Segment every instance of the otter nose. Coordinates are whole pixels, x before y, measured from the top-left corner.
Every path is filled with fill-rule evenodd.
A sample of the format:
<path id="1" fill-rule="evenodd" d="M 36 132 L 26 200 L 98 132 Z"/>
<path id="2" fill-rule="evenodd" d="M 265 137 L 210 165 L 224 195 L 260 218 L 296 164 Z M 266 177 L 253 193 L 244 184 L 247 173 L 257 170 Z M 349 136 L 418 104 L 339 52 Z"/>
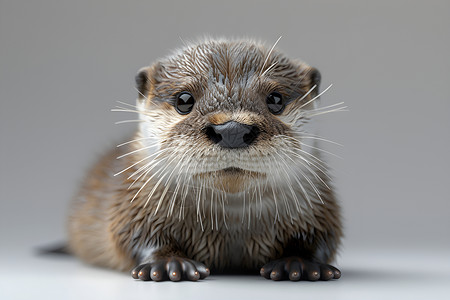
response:
<path id="1" fill-rule="evenodd" d="M 210 140 L 219 145 L 226 148 L 237 148 L 246 147 L 250 145 L 257 137 L 260 131 L 258 127 L 239 123 L 234 121 L 229 121 L 223 124 L 217 125 L 212 124 L 206 128 L 206 133 Z"/>

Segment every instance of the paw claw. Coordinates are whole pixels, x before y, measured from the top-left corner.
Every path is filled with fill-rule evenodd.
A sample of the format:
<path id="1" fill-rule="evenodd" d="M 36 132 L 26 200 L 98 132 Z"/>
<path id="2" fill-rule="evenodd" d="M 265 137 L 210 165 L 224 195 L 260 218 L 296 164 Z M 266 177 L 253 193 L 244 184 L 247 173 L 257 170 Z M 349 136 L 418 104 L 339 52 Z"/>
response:
<path id="1" fill-rule="evenodd" d="M 197 271 L 196 270 L 193 274 L 193 275 L 190 279 L 190 280 L 195 281 L 199 280 L 200 278 L 200 273 Z"/>
<path id="2" fill-rule="evenodd" d="M 131 276 L 135 279 L 139 279 L 139 274 L 140 270 L 146 265 L 139 265 L 133 269 L 131 273 Z"/>
<path id="3" fill-rule="evenodd" d="M 161 273 L 157 271 L 153 271 L 151 275 L 151 279 L 154 281 L 161 281 L 162 279 Z"/>
<path id="4" fill-rule="evenodd" d="M 272 280 L 277 281 L 281 279 L 281 277 L 280 273 L 273 271 L 272 273 L 271 271 L 270 277 Z"/>
<path id="5" fill-rule="evenodd" d="M 289 275 L 289 279 L 292 281 L 296 281 L 300 280 L 300 273 L 296 271 L 292 272 Z"/>
<path id="6" fill-rule="evenodd" d="M 308 275 L 308 280 L 312 281 L 316 281 L 320 279 L 320 273 L 316 271 L 312 271 L 314 272 L 310 272 Z"/>

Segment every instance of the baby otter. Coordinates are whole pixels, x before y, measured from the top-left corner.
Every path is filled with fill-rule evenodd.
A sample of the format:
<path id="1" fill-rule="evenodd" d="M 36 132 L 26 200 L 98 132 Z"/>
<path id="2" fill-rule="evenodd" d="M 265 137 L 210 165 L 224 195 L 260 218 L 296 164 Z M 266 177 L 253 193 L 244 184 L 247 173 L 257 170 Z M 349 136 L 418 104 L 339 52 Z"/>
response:
<path id="1" fill-rule="evenodd" d="M 306 139 L 319 140 L 304 129 L 312 115 L 317 114 L 316 102 L 320 77 L 319 71 L 302 62 L 289 59 L 279 52 L 260 43 L 246 41 L 209 40 L 189 45 L 170 56 L 140 70 L 136 77 L 138 96 L 136 105 L 119 109 L 139 114 L 139 127 L 133 139 L 110 151 L 91 170 L 73 204 L 69 221 L 69 245 L 72 252 L 88 263 L 130 272 L 135 279 L 160 281 L 199 280 L 214 272 L 259 270 L 263 277 L 274 280 L 326 280 L 340 278 L 340 271 L 331 265 L 342 236 L 340 210 L 329 183 L 330 179 L 318 148 L 305 143 Z"/>

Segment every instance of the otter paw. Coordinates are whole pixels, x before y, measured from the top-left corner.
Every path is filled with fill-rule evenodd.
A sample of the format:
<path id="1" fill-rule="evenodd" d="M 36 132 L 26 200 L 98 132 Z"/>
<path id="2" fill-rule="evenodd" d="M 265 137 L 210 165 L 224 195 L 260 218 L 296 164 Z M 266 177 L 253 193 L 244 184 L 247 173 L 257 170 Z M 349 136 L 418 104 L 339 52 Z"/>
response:
<path id="1" fill-rule="evenodd" d="M 190 259 L 179 257 L 168 257 L 166 258 L 159 259 L 152 262 L 139 265 L 132 270 L 131 274 L 134 279 L 139 279 L 143 281 L 163 281 L 167 280 L 176 281 L 184 280 L 195 281 L 206 278 L 210 273 L 209 269 L 204 266 L 203 264 Z"/>
<path id="2" fill-rule="evenodd" d="M 337 279 L 341 278 L 341 272 L 336 268 L 330 265 L 312 262 L 298 257 L 288 257 L 272 261 L 263 266 L 260 271 L 260 274 L 267 279 L 271 279 L 275 281 L 284 280 L 288 279 L 292 281 L 305 280 L 311 281 Z"/>

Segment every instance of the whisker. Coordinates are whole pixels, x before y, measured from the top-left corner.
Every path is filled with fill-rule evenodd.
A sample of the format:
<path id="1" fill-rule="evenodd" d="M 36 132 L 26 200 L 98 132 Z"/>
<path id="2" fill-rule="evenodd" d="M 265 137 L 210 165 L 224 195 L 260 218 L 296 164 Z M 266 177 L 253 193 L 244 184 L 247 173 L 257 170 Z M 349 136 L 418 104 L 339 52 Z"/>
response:
<path id="1" fill-rule="evenodd" d="M 130 202 L 131 204 L 142 190 L 150 181 L 155 175 L 154 173 L 150 178 L 148 178 L 135 194 L 131 200 Z M 146 172 L 148 174 L 149 171 L 150 173 L 150 170 Z M 131 187 L 130 185 L 129 189 Z M 133 183 L 134 185 L 134 182 Z"/>
<path id="2" fill-rule="evenodd" d="M 330 155 L 340 159 L 344 159 L 342 157 L 333 153 L 317 147 L 306 144 L 301 142 L 301 145 L 308 147 L 312 149 L 317 150 Z"/>
<path id="3" fill-rule="evenodd" d="M 116 101 L 117 103 L 127 106 L 137 109 L 139 108 L 135 105 L 131 104 L 121 101 Z M 135 89 L 137 90 L 136 87 Z"/>
<path id="4" fill-rule="evenodd" d="M 219 230 L 218 216 L 217 205 L 218 207 L 217 203 L 219 199 L 220 195 L 218 195 L 214 200 L 214 206 L 215 216 L 216 230 Z M 214 191 L 213 189 L 212 191 Z"/>
<path id="5" fill-rule="evenodd" d="M 289 203 L 288 203 L 286 195 L 283 188 L 279 188 L 278 184 L 277 187 L 277 189 L 281 192 L 279 192 L 281 195 L 283 199 L 283 201 L 285 205 L 285 209 L 287 213 L 288 213 L 292 222 L 292 215 Z M 276 170 L 279 178 L 280 176 L 281 178 L 280 169 L 280 168 L 276 168 Z M 284 160 L 283 159 L 280 154 L 280 159 Z"/>
<path id="6" fill-rule="evenodd" d="M 301 139 L 311 139 L 318 140 L 326 142 L 342 147 L 344 147 L 345 146 L 341 144 L 324 138 L 314 136 L 310 136 L 304 135 L 300 133 L 301 135 Z"/>
<path id="7" fill-rule="evenodd" d="M 312 117 L 325 114 L 335 112 L 349 111 L 347 109 L 347 107 L 341 107 L 343 108 L 339 108 L 327 111 L 320 112 L 313 114 L 308 115 L 308 117 Z"/>
<path id="8" fill-rule="evenodd" d="M 156 157 L 151 161 L 142 166 L 126 178 L 129 179 L 130 179 L 136 175 L 142 172 L 142 171 L 147 172 L 145 171 L 150 171 L 153 169 L 160 163 L 167 159 L 167 157 L 164 157 L 159 160 Z M 158 154 L 155 153 L 150 156 L 154 156 Z M 142 175 L 142 174 L 137 178 L 138 180 Z"/>
<path id="9" fill-rule="evenodd" d="M 282 37 L 283 36 L 280 36 L 269 51 L 267 56 L 264 62 L 260 72 L 259 77 L 261 77 L 265 66 L 268 60 L 274 49 Z"/>
<path id="10" fill-rule="evenodd" d="M 136 113 L 140 113 L 140 111 L 132 109 L 122 107 L 118 106 L 115 106 L 115 108 L 113 108 L 109 111 L 114 112 L 125 112 Z"/>
<path id="11" fill-rule="evenodd" d="M 164 174 L 158 181 L 154 186 L 147 198 L 147 200 L 144 205 L 144 209 L 147 206 L 155 191 L 156 191 L 160 184 L 167 174 Z M 156 215 L 159 209 L 162 202 L 161 199 L 158 202 L 157 206 L 154 212 L 154 215 Z"/>
<path id="12" fill-rule="evenodd" d="M 323 107 L 316 108 L 308 111 L 308 112 L 312 112 L 321 111 L 325 109 L 327 109 L 338 106 L 344 104 L 344 102 L 340 102 L 338 103 L 337 103 Z"/>
<path id="13" fill-rule="evenodd" d="M 300 109 L 304 107 L 310 103 L 316 100 L 317 99 L 332 87 L 333 84 L 330 84 L 328 87 L 316 96 L 299 107 L 298 109 Z"/>
<path id="14" fill-rule="evenodd" d="M 178 180 L 180 174 L 178 174 L 176 181 L 177 183 L 174 190 L 173 194 L 170 201 L 169 209 L 170 213 L 169 215 L 171 215 L 173 214 L 173 210 L 175 206 L 176 198 L 176 197 L 178 194 L 179 189 L 181 185 L 181 181 Z"/>
<path id="15" fill-rule="evenodd" d="M 117 145 L 116 147 L 118 147 L 118 148 L 131 143 L 144 140 L 152 139 L 156 138 L 153 136 L 148 137 L 140 138 L 132 140 L 125 142 L 122 143 Z M 157 143 L 153 143 L 155 144 L 159 144 L 159 142 L 155 142 Z"/>
<path id="16" fill-rule="evenodd" d="M 297 183 L 306 199 L 307 203 L 309 204 L 311 208 L 313 208 L 311 199 L 310 198 L 308 193 L 305 189 L 303 185 L 300 181 L 296 174 L 292 168 L 290 164 L 288 164 L 283 160 L 281 160 L 281 161 L 285 167 L 291 170 L 292 173 L 293 171 L 293 176 L 292 176 Z M 273 152 L 277 154 L 280 156 L 280 155 L 277 151 Z M 273 146 L 272 148 L 275 150 L 276 150 Z M 288 176 L 288 178 L 291 178 L 291 176 Z M 280 169 L 284 169 L 286 168 L 282 168 Z"/>
<path id="17" fill-rule="evenodd" d="M 225 226 L 225 227 L 228 231 L 229 228 L 226 221 L 226 217 L 225 204 L 225 194 L 223 191 L 221 194 L 222 197 L 221 197 L 223 216 L 223 222 Z"/>
<path id="18" fill-rule="evenodd" d="M 316 160 L 318 164 L 322 167 L 326 169 L 326 163 L 322 160 L 314 155 L 304 150 L 297 147 L 296 149 L 301 152 L 309 156 L 315 160 Z M 293 137 L 285 135 L 277 135 L 277 137 L 281 137 L 283 138 L 292 140 L 300 145 L 305 145 L 304 143 L 297 139 Z M 293 150 L 287 149 L 285 150 L 287 151 L 291 151 Z"/>
<path id="19" fill-rule="evenodd" d="M 214 195 L 214 191 L 215 190 L 211 189 L 211 193 L 210 206 L 210 214 L 211 226 L 211 230 L 215 229 L 214 228 L 214 224 L 213 211 Z M 217 215 L 216 213 L 216 217 L 217 219 Z"/>
<path id="20" fill-rule="evenodd" d="M 293 137 L 285 135 L 276 135 L 279 137 L 288 138 L 286 139 L 291 139 L 296 142 L 303 146 L 309 147 L 309 148 L 317 150 L 325 153 L 331 155 L 340 159 L 342 159 L 343 158 L 333 153 L 317 147 L 304 143 L 297 139 Z M 305 151 L 307 154 L 311 156 L 317 160 L 322 163 L 324 163 L 323 161 L 311 154 Z"/>
<path id="21" fill-rule="evenodd" d="M 175 171 L 180 165 L 181 164 L 183 165 L 184 161 L 183 163 L 184 158 L 188 152 L 189 151 L 185 151 L 185 152 L 179 160 L 178 162 L 172 170 L 167 179 L 165 183 L 166 188 L 164 190 L 161 196 L 160 197 L 160 201 L 164 198 L 170 186 L 172 181 L 172 177 Z M 166 169 L 176 158 L 177 160 L 177 155 L 173 155 L 174 157 L 173 159 L 168 162 L 167 161 Z M 168 213 L 173 210 L 173 206 L 171 202 L 172 208 L 172 209 L 168 211 Z"/>
<path id="22" fill-rule="evenodd" d="M 119 172 L 114 174 L 113 176 L 116 176 L 128 170 L 138 164 L 145 160 L 149 159 L 152 156 L 148 156 L 136 162 L 124 169 Z"/>
<path id="23" fill-rule="evenodd" d="M 138 123 L 145 122 L 145 120 L 142 120 L 136 119 L 134 120 L 124 120 L 116 122 L 115 121 L 115 125 L 123 124 L 128 123 Z"/>
<path id="24" fill-rule="evenodd" d="M 172 177 L 175 171 L 179 166 L 180 163 L 182 162 L 185 155 L 184 155 L 183 155 L 176 165 L 172 170 L 172 171 L 169 175 L 164 185 L 166 186 L 166 187 L 160 197 L 159 201 L 162 201 L 167 193 L 172 182 Z M 165 171 L 172 163 L 176 158 L 177 160 L 177 156 L 174 152 L 170 155 L 174 157 L 173 158 L 167 162 L 165 168 L 161 170 L 161 173 Z M 171 202 L 172 208 L 170 211 L 174 210 L 173 209 L 173 206 Z M 188 152 L 186 150 L 185 154 Z"/>
<path id="25" fill-rule="evenodd" d="M 303 156 L 291 150 L 289 150 L 285 151 L 290 153 L 296 157 L 315 167 L 317 169 L 323 174 L 330 180 L 332 180 L 330 176 L 328 175 L 326 171 L 325 172 L 326 167 L 318 163 L 317 164 L 309 160 Z"/>
<path id="26" fill-rule="evenodd" d="M 298 101 L 301 101 L 307 97 L 317 86 L 318 85 L 314 85 L 314 86 L 310 88 L 308 92 L 303 95 Z"/>
<path id="27" fill-rule="evenodd" d="M 128 177 L 127 179 L 131 178 L 139 173 L 141 173 L 133 182 L 128 188 L 129 190 L 137 181 L 138 179 L 144 175 L 144 177 L 159 164 L 163 162 L 169 158 L 171 156 L 167 156 L 162 158 L 158 160 L 156 156 L 152 161 L 151 161 L 145 165 L 140 168 Z M 158 174 L 162 169 L 161 169 L 151 176 L 153 177 Z M 162 153 L 168 149 L 163 149 L 157 152 Z M 158 153 L 153 154 L 154 155 Z"/>
<path id="28" fill-rule="evenodd" d="M 196 199 L 197 205 L 197 222 L 199 222 L 203 233 L 204 230 L 203 223 L 201 214 L 200 209 L 200 202 L 201 192 L 203 185 L 203 181 L 201 181 L 200 187 L 197 191 L 197 195 Z"/>
<path id="29" fill-rule="evenodd" d="M 299 163 L 305 167 L 313 176 L 324 184 L 327 188 L 331 190 L 330 188 L 320 176 L 313 170 L 307 165 L 306 166 L 303 162 L 299 161 Z M 297 157 L 309 164 L 310 162 L 305 159 L 300 155 L 297 156 Z M 289 156 L 285 156 L 287 157 L 295 164 L 296 162 Z M 326 173 L 321 170 L 326 176 L 328 176 Z M 314 166 L 312 162 L 311 164 Z"/>
<path id="30" fill-rule="evenodd" d="M 260 76 L 264 76 L 266 74 L 274 67 L 278 64 L 278 61 L 275 62 L 268 67 Z"/>
<path id="31" fill-rule="evenodd" d="M 153 147 L 157 146 L 157 144 L 153 144 L 155 145 L 152 145 L 140 148 L 124 154 L 117 157 L 116 159 L 120 159 L 122 158 L 130 155 L 144 150 L 149 149 Z"/>
<path id="32" fill-rule="evenodd" d="M 188 45 L 181 36 L 178 36 L 180 40 L 184 45 L 186 47 L 188 47 Z"/>
<path id="33" fill-rule="evenodd" d="M 186 178 L 188 174 L 183 170 L 188 166 L 189 160 L 185 160 L 187 161 L 182 162 L 180 166 L 178 162 L 177 167 L 179 167 L 179 169 L 176 180 L 177 183 L 174 194 L 170 202 L 171 204 L 171 215 L 175 205 L 176 197 L 181 186 L 185 187 L 183 186 L 188 183 L 186 183 Z M 182 209 L 180 206 L 179 218 L 181 221 L 181 215 Z M 184 176 L 183 180 L 181 180 L 181 175 L 182 177 L 183 173 L 185 173 Z M 182 201 L 181 206 L 183 206 L 183 202 Z M 183 193 L 183 190 L 180 192 Z M 188 151 L 184 152 L 187 153 L 187 152 Z M 179 160 L 182 161 L 184 160 Z"/>
<path id="34" fill-rule="evenodd" d="M 246 201 L 245 194 L 244 192 L 243 198 L 243 202 L 242 215 L 241 222 L 243 225 L 245 217 L 245 213 Z"/>
<path id="35" fill-rule="evenodd" d="M 149 100 L 148 97 L 143 94 L 135 87 L 134 88 L 142 97 L 148 101 Z"/>
<path id="36" fill-rule="evenodd" d="M 274 223 L 274 225 L 279 218 L 279 214 L 277 202 L 277 199 L 275 191 L 273 187 L 273 185 L 271 185 L 272 192 L 275 206 L 275 210 Z"/>

